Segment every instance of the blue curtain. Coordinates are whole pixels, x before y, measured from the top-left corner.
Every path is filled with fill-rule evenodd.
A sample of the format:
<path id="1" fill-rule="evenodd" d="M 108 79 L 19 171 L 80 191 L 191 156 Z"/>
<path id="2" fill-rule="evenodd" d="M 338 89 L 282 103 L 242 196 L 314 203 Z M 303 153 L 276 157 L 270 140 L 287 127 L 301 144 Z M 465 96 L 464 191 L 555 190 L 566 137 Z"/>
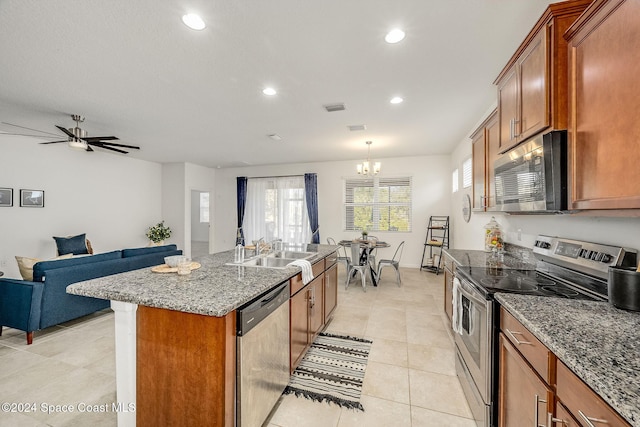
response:
<path id="1" fill-rule="evenodd" d="M 304 175 L 305 185 L 305 191 L 307 208 L 309 219 L 310 227 L 312 231 L 312 239 L 311 243 L 320 243 L 319 227 L 318 220 L 318 209 L 317 186 L 317 175 L 314 173 L 309 173 Z"/>
<path id="2" fill-rule="evenodd" d="M 245 243 L 243 227 L 243 223 L 245 210 L 247 191 L 247 177 L 237 177 L 237 230 L 236 245 L 240 244 L 244 245 Z"/>

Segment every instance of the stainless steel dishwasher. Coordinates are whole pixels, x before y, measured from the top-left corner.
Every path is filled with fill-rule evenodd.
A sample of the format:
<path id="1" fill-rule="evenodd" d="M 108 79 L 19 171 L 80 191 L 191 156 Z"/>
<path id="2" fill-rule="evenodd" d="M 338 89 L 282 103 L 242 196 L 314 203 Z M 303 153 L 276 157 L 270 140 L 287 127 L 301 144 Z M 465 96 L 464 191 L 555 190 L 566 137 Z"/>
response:
<path id="1" fill-rule="evenodd" d="M 273 408 L 289 381 L 289 304 L 290 290 L 289 283 L 287 282 L 237 310 L 237 368 L 236 403 L 236 425 L 240 427 L 258 427 L 262 425 Z"/>

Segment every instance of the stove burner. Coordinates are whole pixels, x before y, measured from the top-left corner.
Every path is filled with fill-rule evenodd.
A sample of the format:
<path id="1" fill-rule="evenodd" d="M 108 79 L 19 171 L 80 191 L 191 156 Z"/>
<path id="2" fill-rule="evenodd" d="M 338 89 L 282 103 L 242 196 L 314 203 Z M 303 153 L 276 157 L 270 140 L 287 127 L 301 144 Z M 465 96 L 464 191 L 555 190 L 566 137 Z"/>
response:
<path id="1" fill-rule="evenodd" d="M 520 277 L 516 277 L 515 280 L 512 278 L 504 279 L 506 278 L 499 279 L 485 278 L 480 280 L 481 283 L 489 287 L 512 291 L 527 292 L 535 292 L 538 288 L 537 284 L 534 280 Z"/>
<path id="2" fill-rule="evenodd" d="M 579 292 L 570 289 L 564 288 L 557 288 L 553 286 L 543 286 L 542 289 L 556 294 L 562 296 L 569 298 L 578 296 Z"/>
<path id="3" fill-rule="evenodd" d="M 539 286 L 556 286 L 556 282 L 552 280 L 546 279 L 539 277 L 533 280 L 535 280 Z"/>

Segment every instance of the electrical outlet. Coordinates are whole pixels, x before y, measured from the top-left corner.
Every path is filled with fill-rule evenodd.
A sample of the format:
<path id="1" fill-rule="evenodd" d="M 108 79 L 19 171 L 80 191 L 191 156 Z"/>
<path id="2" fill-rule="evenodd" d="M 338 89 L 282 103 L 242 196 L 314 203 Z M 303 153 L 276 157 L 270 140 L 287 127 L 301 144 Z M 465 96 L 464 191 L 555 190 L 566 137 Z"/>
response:
<path id="1" fill-rule="evenodd" d="M 517 240 L 520 241 L 522 240 L 522 231 L 521 229 L 517 229 Z"/>

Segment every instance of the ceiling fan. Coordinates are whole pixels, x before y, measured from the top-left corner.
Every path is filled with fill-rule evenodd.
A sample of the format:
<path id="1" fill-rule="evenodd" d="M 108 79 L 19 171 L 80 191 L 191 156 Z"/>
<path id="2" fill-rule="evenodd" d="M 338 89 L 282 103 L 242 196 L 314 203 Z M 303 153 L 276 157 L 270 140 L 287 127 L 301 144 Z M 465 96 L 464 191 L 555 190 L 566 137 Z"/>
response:
<path id="1" fill-rule="evenodd" d="M 111 142 L 108 141 L 118 140 L 119 138 L 112 136 L 91 137 L 87 136 L 87 132 L 78 125 L 85 120 L 84 116 L 74 114 L 70 116 L 76 123 L 76 127 L 68 129 L 57 125 L 55 126 L 67 136 L 67 140 L 61 140 L 40 143 L 42 144 L 68 143 L 69 147 L 76 149 L 81 149 L 87 151 L 94 151 L 91 146 L 126 154 L 129 152 L 119 148 L 140 149 L 138 146 L 128 145 Z M 13 135 L 29 136 L 41 138 L 59 138 L 60 135 L 34 129 L 28 128 L 10 123 L 2 122 L 4 124 L 42 133 L 42 135 L 37 135 L 15 134 Z"/>

